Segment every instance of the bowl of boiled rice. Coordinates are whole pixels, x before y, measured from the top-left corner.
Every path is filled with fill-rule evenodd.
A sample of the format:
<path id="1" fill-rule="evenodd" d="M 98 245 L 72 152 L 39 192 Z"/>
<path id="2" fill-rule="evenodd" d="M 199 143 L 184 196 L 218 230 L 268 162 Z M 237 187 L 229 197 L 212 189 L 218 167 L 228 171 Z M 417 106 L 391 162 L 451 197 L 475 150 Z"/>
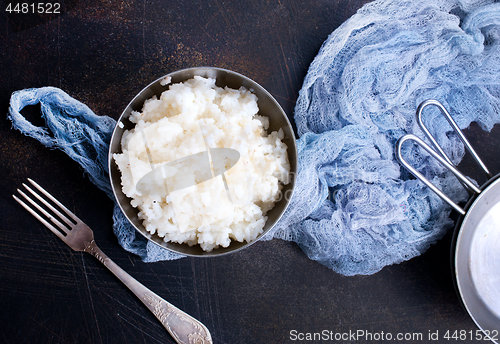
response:
<path id="1" fill-rule="evenodd" d="M 293 192 L 297 167 L 297 150 L 293 129 L 285 113 L 276 100 L 256 82 L 238 73 L 218 68 L 200 67 L 176 71 L 158 79 L 143 89 L 128 105 L 119 118 L 111 139 L 109 155 L 109 174 L 114 195 L 123 213 L 136 230 L 149 240 L 171 251 L 188 256 L 212 256 L 235 252 L 251 245 L 272 229 L 285 212 Z"/>

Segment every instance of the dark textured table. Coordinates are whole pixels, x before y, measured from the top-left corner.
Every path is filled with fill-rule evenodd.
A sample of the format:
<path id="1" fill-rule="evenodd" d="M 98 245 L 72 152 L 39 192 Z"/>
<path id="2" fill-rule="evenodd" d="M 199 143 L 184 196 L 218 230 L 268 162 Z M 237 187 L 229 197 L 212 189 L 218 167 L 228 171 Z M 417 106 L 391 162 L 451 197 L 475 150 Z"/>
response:
<path id="1" fill-rule="evenodd" d="M 16 203 L 11 196 L 27 177 L 35 179 L 54 194 L 94 230 L 98 244 L 113 260 L 146 286 L 206 324 L 216 343 L 291 343 L 295 342 L 366 343 L 392 335 L 393 342 L 412 343 L 463 342 L 452 338 L 447 342 L 442 336 L 463 330 L 475 334 L 477 328 L 462 307 L 454 289 L 449 262 L 451 235 L 447 236 L 421 256 L 399 265 L 389 266 L 373 276 L 344 277 L 309 259 L 295 244 L 278 240 L 257 243 L 247 250 L 218 258 L 205 259 L 187 258 L 169 262 L 147 263 L 121 249 L 111 230 L 112 201 L 92 184 L 77 165 L 62 152 L 50 149 L 12 129 L 6 117 L 10 94 L 18 89 L 51 85 L 61 88 L 99 114 L 117 118 L 131 98 L 143 87 L 160 76 L 181 68 L 205 65 L 225 68 L 239 72 L 257 81 L 274 95 L 291 118 L 296 98 L 309 65 L 327 36 L 367 1 L 204 1 L 200 0 L 180 1 L 61 1 L 61 15 L 42 15 L 4 12 L 10 1 L 4 0 L 0 17 L 0 151 L 0 343 L 173 343 L 172 339 L 152 314 L 108 271 L 90 255 L 74 253 Z M 465 132 L 496 174 L 500 166 L 494 148 L 499 147 L 500 130 L 497 126 L 490 135 L 473 126 Z M 343 340 L 300 341 L 310 333 L 344 333 Z M 36 124 L 42 124 L 37 106 L 25 108 L 23 113 Z M 460 168 L 474 176 L 470 157 L 466 157 Z M 372 333 L 373 340 L 345 335 Z M 407 340 L 394 340 L 401 333 Z"/>

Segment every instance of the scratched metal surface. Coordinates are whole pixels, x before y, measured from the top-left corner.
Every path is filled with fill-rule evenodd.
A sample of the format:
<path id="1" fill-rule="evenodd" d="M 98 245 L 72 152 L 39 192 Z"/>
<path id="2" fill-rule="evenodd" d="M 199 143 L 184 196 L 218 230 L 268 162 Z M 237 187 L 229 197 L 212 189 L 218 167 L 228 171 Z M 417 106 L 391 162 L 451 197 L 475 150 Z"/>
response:
<path id="1" fill-rule="evenodd" d="M 166 331 L 138 300 L 92 257 L 72 252 L 13 201 L 11 194 L 28 176 L 37 180 L 93 228 L 98 244 L 117 263 L 146 286 L 205 323 L 211 332 L 215 343 L 295 343 L 290 332 L 311 333 L 325 330 L 340 333 L 363 331 L 374 333 L 422 333 L 422 340 L 404 342 L 435 343 L 428 335 L 439 331 L 441 340 L 446 331 L 476 331 L 476 327 L 462 308 L 453 287 L 449 265 L 449 235 L 422 256 L 396 266 L 391 266 L 372 276 L 343 277 L 308 259 L 295 244 L 281 241 L 261 242 L 242 252 L 214 259 L 187 258 L 176 261 L 147 264 L 121 249 L 111 231 L 111 201 L 90 183 L 78 166 L 62 153 L 45 148 L 32 139 L 12 130 L 6 116 L 10 94 L 19 89 L 51 85 L 59 87 L 89 106 L 98 114 L 117 118 L 130 99 L 144 86 L 161 75 L 181 68 L 205 65 L 231 69 L 256 80 L 274 95 L 290 116 L 307 67 L 328 35 L 367 1 L 362 0 L 300 1 L 165 1 L 155 0 L 138 2 L 74 0 L 62 2 L 63 13 L 58 16 L 7 14 L 4 10 L 9 1 L 1 2 L 0 27 L 0 118 L 0 285 L 0 343 L 173 343 Z M 474 126 L 466 133 L 493 165 L 500 134 L 499 127 L 487 136 Z M 41 124 L 36 106 L 23 111 L 35 124 Z M 471 174 L 475 173 L 468 159 L 461 166 Z M 499 173 L 500 167 L 497 162 L 491 169 Z"/>

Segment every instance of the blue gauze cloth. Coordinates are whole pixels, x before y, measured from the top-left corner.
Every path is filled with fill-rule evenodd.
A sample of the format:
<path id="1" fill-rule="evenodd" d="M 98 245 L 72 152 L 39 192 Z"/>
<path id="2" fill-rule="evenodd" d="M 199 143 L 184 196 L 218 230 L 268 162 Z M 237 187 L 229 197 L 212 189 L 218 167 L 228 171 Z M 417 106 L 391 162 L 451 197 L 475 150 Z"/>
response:
<path id="1" fill-rule="evenodd" d="M 500 119 L 500 4 L 489 1 L 392 0 L 368 3 L 327 38 L 310 67 L 300 92 L 295 110 L 295 120 L 298 130 L 299 171 L 296 182 L 296 190 L 287 211 L 275 228 L 264 239 L 279 238 L 296 242 L 309 257 L 344 275 L 373 274 L 387 265 L 398 263 L 419 255 L 440 238 L 453 223 L 449 218 L 450 208 L 429 190 L 400 167 L 394 156 L 395 141 L 406 133 L 422 134 L 414 118 L 417 105 L 425 99 L 437 99 L 445 105 L 462 129 L 474 121 L 488 132 Z M 94 115 L 90 109 L 58 89 L 48 87 L 18 91 L 12 94 L 9 116 L 15 128 L 37 139 L 49 147 L 60 148 L 80 164 L 94 183 L 112 197 L 107 174 L 107 154 L 110 137 L 115 121 L 107 117 Z M 468 196 L 457 180 L 433 159 L 412 144 L 406 144 L 403 153 L 407 160 L 455 201 L 464 201 Z M 181 257 L 162 249 L 138 236 L 115 205 L 114 214 L 114 231 L 123 247 L 148 262 Z M 429 107 L 424 113 L 424 121 L 456 165 L 464 156 L 464 147 L 437 110 Z M 23 107 L 39 103 L 48 129 L 33 126 L 19 113 Z"/>
<path id="2" fill-rule="evenodd" d="M 368 3 L 327 38 L 308 70 L 295 107 L 295 120 L 300 138 L 298 142 L 299 162 L 296 191 L 289 209 L 271 236 L 297 242 L 309 257 L 344 275 L 371 274 L 390 264 L 398 263 L 419 255 L 440 238 L 452 224 L 449 207 L 420 182 L 411 177 L 396 161 L 394 151 L 396 141 L 407 132 L 424 137 L 415 120 L 416 107 L 425 99 L 437 99 L 447 108 L 462 129 L 474 121 L 487 131 L 500 121 L 500 4 L 492 1 L 415 0 L 407 1 L 385 1 Z M 406 144 L 402 155 L 426 177 L 457 202 L 467 199 L 467 194 L 452 174 L 414 145 Z M 464 155 L 464 147 L 436 107 L 424 110 L 424 122 L 456 165 Z"/>

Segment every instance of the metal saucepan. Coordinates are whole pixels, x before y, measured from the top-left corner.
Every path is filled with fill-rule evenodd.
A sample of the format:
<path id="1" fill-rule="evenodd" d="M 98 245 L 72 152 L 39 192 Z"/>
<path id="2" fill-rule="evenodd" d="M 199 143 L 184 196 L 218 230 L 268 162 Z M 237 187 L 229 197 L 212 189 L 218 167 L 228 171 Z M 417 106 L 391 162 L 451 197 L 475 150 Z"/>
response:
<path id="1" fill-rule="evenodd" d="M 498 344 L 500 339 L 500 189 L 500 174 L 493 177 L 442 104 L 435 100 L 426 100 L 417 108 L 417 122 L 435 149 L 432 148 L 419 138 L 410 134 L 404 136 L 397 142 L 396 155 L 400 163 L 461 214 L 455 229 L 452 250 L 452 261 L 455 273 L 454 280 L 463 305 L 475 323 L 491 341 Z M 422 110 L 430 104 L 438 107 L 474 158 L 490 179 L 479 189 L 463 175 L 453 164 L 422 122 Z M 473 195 L 463 209 L 431 183 L 402 157 L 401 148 L 404 142 L 411 140 L 418 144 L 453 173 Z"/>
<path id="2" fill-rule="evenodd" d="M 111 139 L 109 153 L 109 169 L 111 185 L 116 199 L 124 215 L 140 234 L 152 242 L 173 252 L 189 256 L 217 256 L 238 251 L 249 246 L 257 241 L 275 225 L 284 213 L 288 205 L 294 189 L 296 172 L 298 167 L 296 142 L 292 126 L 285 112 L 271 94 L 256 82 L 236 72 L 214 67 L 198 67 L 179 70 L 165 75 L 150 84 L 137 94 L 123 112 L 117 122 Z M 155 96 L 160 97 L 161 93 L 169 88 L 171 84 L 184 82 L 195 76 L 200 76 L 215 79 L 217 87 L 226 87 L 238 89 L 242 86 L 252 91 L 258 97 L 259 115 L 269 117 L 269 132 L 276 131 L 282 129 L 284 133 L 283 141 L 288 147 L 287 151 L 290 164 L 290 183 L 284 185 L 281 191 L 283 196 L 267 214 L 267 220 L 262 233 L 254 240 L 247 242 L 240 242 L 233 240 L 228 247 L 221 247 L 208 252 L 202 250 L 199 245 L 179 244 L 165 241 L 157 235 L 151 235 L 144 227 L 138 216 L 138 210 L 131 206 L 130 199 L 123 193 L 121 185 L 121 174 L 111 155 L 115 153 L 121 153 L 121 139 L 125 130 L 132 129 L 135 125 L 128 120 L 133 111 L 141 111 L 145 101 Z M 164 84 L 165 78 L 172 78 L 170 83 Z"/>

